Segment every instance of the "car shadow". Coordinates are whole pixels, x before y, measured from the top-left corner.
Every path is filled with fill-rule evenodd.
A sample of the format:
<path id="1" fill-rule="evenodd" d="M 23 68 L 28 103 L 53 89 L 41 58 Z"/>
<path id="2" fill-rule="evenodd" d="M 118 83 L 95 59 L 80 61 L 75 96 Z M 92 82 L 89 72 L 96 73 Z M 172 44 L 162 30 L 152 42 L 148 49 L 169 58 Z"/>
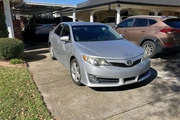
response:
<path id="1" fill-rule="evenodd" d="M 128 85 L 126 85 L 118 87 L 100 87 L 94 88 L 96 87 L 91 87 L 91 89 L 93 89 L 95 91 L 103 92 L 107 92 L 112 91 L 110 92 L 117 91 L 123 91 L 139 88 L 145 86 L 152 82 L 156 78 L 158 74 L 156 70 L 152 68 L 150 68 L 151 74 L 151 76 L 145 80 L 141 82 Z"/>
<path id="2" fill-rule="evenodd" d="M 34 43 L 27 45 L 25 45 L 24 49 L 26 50 L 24 51 L 31 50 L 32 50 L 44 48 L 48 48 L 48 43 L 46 42 L 37 42 L 39 43 Z"/>
<path id="3" fill-rule="evenodd" d="M 43 49 L 45 50 L 37 50 L 29 51 L 25 51 L 24 55 L 24 59 L 28 65 L 28 62 L 38 61 L 44 59 L 48 58 L 47 57 L 46 55 L 43 55 L 49 52 L 49 50 L 47 49 Z"/>

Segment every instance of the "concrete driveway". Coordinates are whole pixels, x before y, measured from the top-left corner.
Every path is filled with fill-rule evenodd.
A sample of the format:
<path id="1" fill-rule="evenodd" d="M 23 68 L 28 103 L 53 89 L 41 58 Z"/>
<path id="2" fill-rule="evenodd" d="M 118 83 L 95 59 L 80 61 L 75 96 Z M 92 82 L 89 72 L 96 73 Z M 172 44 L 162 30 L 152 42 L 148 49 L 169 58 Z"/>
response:
<path id="1" fill-rule="evenodd" d="M 50 59 L 48 48 L 42 48 L 31 50 L 26 50 L 25 54 L 25 58 L 28 63 L 29 67 L 28 68 L 32 74 L 35 82 L 44 99 L 45 103 L 55 119 L 60 120 L 126 120 L 142 120 L 146 119 L 153 120 L 179 120 L 180 116 L 180 62 L 180 55 L 176 55 L 168 57 L 164 57 L 153 59 L 151 60 L 152 64 L 152 76 L 145 81 L 140 83 L 127 86 L 112 88 L 90 88 L 86 86 L 79 87 L 74 84 L 71 79 L 69 71 L 60 63 L 56 60 L 54 61 Z"/>

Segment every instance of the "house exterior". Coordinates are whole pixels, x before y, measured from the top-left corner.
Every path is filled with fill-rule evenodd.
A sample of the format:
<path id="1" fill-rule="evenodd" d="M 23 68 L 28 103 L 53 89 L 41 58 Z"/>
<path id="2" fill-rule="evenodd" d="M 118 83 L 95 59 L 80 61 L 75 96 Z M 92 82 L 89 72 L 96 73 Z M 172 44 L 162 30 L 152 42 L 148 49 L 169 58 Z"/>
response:
<path id="1" fill-rule="evenodd" d="M 81 20 L 83 21 L 96 22 L 100 22 L 104 20 L 106 18 L 111 16 L 115 16 L 116 18 L 116 24 L 120 22 L 123 18 L 134 15 L 156 15 L 171 16 L 175 16 L 180 17 L 180 0 L 88 0 L 88 1 L 78 4 L 76 11 L 76 17 Z"/>
<path id="2" fill-rule="evenodd" d="M 125 18 L 129 16 L 136 15 L 156 15 L 171 16 L 175 16 L 180 17 L 180 0 L 87 0 L 87 1 L 74 6 L 61 5 L 51 4 L 47 5 L 45 4 L 30 3 L 26 3 L 26 5 L 32 6 L 32 4 L 34 4 L 37 6 L 45 8 L 45 9 L 50 6 L 52 8 L 51 9 L 56 6 L 59 7 L 61 15 L 63 14 L 63 15 L 67 14 L 72 15 L 74 19 L 73 19 L 75 22 L 75 17 L 80 20 L 90 22 L 100 22 L 104 20 L 105 18 L 110 17 L 115 17 L 115 20 L 116 24 L 118 23 Z M 6 17 L 6 24 L 9 32 L 9 36 L 10 38 L 14 38 L 14 31 L 12 19 L 12 7 L 20 9 L 17 7 L 21 6 L 22 12 L 26 11 L 22 9 L 26 9 L 30 7 L 23 8 L 24 4 L 23 0 L 0 0 L 0 11 L 3 12 Z"/>
<path id="3" fill-rule="evenodd" d="M 3 12 L 5 16 L 7 28 L 9 33 L 9 38 L 14 38 L 14 31 L 13 22 L 12 19 L 13 21 L 12 16 L 12 9 L 11 8 L 15 6 L 19 5 L 24 1 L 22 0 L 0 0 L 0 12 Z"/>

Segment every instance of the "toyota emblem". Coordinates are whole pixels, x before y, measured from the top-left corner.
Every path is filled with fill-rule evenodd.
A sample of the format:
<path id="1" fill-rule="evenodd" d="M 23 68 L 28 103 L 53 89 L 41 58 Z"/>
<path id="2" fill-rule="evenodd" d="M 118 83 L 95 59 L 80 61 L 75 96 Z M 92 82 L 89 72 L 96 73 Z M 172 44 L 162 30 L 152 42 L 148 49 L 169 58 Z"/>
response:
<path id="1" fill-rule="evenodd" d="M 133 65 L 133 63 L 130 59 L 129 61 L 128 59 L 127 64 L 129 66 Z"/>

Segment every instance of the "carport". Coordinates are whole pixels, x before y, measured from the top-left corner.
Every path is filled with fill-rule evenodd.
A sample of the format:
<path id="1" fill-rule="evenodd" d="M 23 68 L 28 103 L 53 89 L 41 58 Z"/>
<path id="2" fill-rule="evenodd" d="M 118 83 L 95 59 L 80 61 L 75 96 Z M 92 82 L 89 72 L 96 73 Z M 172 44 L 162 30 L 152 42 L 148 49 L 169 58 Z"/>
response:
<path id="1" fill-rule="evenodd" d="M 71 15 L 73 16 L 73 20 L 74 22 L 76 17 L 75 13 L 75 9 L 77 6 L 78 5 L 68 4 L 58 4 L 48 3 L 32 2 L 24 2 L 19 6 L 17 6 L 13 8 L 13 12 L 14 14 L 27 15 L 31 15 L 44 14 L 51 13 L 55 14 L 56 13 L 60 13 L 60 16 L 63 16 L 63 11 L 69 9 L 71 9 L 72 13 L 71 11 Z M 62 20 L 62 17 L 61 18 Z"/>

